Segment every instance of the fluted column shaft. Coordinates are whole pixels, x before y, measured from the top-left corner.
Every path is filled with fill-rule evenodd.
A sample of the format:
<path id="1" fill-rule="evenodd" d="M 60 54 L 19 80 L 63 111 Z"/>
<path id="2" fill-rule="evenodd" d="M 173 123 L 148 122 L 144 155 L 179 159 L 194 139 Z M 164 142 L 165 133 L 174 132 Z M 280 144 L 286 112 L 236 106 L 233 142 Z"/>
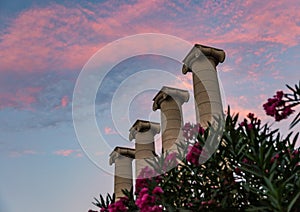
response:
<path id="1" fill-rule="evenodd" d="M 182 138 L 182 128 L 183 124 L 182 105 L 183 103 L 188 101 L 189 97 L 188 91 L 183 90 L 164 86 L 158 93 L 154 98 L 153 109 L 154 111 L 160 108 L 161 112 L 161 116 L 162 146 L 162 153 L 168 150 L 173 151 L 178 149 L 176 145 Z"/>
<path id="2" fill-rule="evenodd" d="M 135 150 L 133 149 L 121 147 L 116 147 L 114 151 L 110 154 L 110 165 L 115 164 L 114 186 L 114 190 L 115 196 L 117 200 L 124 196 L 123 192 L 121 191 L 126 189 L 130 191 L 133 185 L 132 163 L 133 158 L 134 160 L 135 154 Z"/>
<path id="3" fill-rule="evenodd" d="M 222 115 L 223 108 L 220 91 L 217 73 L 216 68 L 219 62 L 223 62 L 225 58 L 225 54 L 223 50 L 213 48 L 196 44 L 183 61 L 184 63 L 182 71 L 185 75 L 188 71 L 193 73 L 193 83 L 197 122 L 199 123 L 204 127 L 208 126 L 208 122 L 212 123 L 213 115 Z"/>
<path id="4" fill-rule="evenodd" d="M 131 140 L 135 139 L 135 156 L 136 174 L 136 178 L 138 177 L 142 169 L 149 165 L 146 161 L 145 159 L 150 159 L 154 157 L 155 155 L 154 136 L 158 133 L 160 132 L 160 127 L 159 123 L 149 122 L 150 121 L 137 120 L 131 128 L 130 131 L 129 140 Z"/>

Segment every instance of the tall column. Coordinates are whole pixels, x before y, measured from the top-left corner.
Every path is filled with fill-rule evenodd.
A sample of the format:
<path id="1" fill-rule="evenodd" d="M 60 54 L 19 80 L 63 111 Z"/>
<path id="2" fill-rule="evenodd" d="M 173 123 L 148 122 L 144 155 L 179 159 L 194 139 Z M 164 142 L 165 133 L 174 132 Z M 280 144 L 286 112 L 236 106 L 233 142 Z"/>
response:
<path id="1" fill-rule="evenodd" d="M 189 101 L 189 95 L 188 91 L 169 87 L 164 86 L 157 94 L 154 98 L 153 109 L 155 111 L 160 108 L 161 112 L 161 121 L 162 143 L 162 153 L 168 150 L 173 151 L 177 151 L 177 145 L 182 139 L 183 116 L 182 115 L 182 103 Z"/>
<path id="2" fill-rule="evenodd" d="M 223 108 L 221 98 L 219 85 L 216 68 L 217 65 L 225 60 L 225 53 L 223 50 L 201 45 L 197 43 L 188 54 L 183 61 L 184 64 L 182 70 L 183 74 L 189 72 L 193 72 L 193 83 L 197 122 L 199 123 L 204 127 L 208 126 L 208 122 L 212 123 L 213 119 L 213 115 L 223 115 Z"/>
<path id="3" fill-rule="evenodd" d="M 131 142 L 134 138 L 135 140 L 135 157 L 136 173 L 136 178 L 144 167 L 149 166 L 145 159 L 150 159 L 154 157 L 155 155 L 154 136 L 158 133 L 160 132 L 160 124 L 158 123 L 141 120 L 137 120 L 130 129 L 129 139 Z"/>
<path id="4" fill-rule="evenodd" d="M 114 191 L 116 199 L 117 200 L 124 196 L 122 189 L 127 189 L 129 192 L 133 185 L 132 162 L 132 161 L 135 157 L 135 150 L 130 148 L 120 147 L 116 147 L 112 153 L 110 155 L 109 163 L 111 166 L 114 162 L 115 164 L 114 187 Z"/>

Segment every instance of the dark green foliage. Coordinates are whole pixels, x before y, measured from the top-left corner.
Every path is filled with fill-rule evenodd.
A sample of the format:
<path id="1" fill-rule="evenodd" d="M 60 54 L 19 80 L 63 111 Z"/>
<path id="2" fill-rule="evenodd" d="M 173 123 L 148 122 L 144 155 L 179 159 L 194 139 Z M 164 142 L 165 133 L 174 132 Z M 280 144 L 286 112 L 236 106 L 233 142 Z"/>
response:
<path id="1" fill-rule="evenodd" d="M 189 128 L 183 130 L 187 136 L 184 142 L 178 145 L 177 166 L 166 172 L 166 166 L 174 167 L 175 160 L 170 162 L 170 155 L 164 154 L 148 161 L 151 168 L 160 176 L 149 180 L 147 184 L 150 190 L 157 186 L 162 188 L 163 192 L 159 204 L 164 211 L 267 211 L 280 212 L 299 211 L 300 205 L 300 147 L 296 148 L 296 143 L 299 137 L 299 132 L 295 133 L 291 132 L 285 137 L 281 135 L 278 129 L 272 130 L 268 124 L 262 124 L 260 120 L 251 113 L 240 123 L 238 114 L 231 114 L 229 106 L 228 108 L 220 144 L 217 149 L 205 163 L 201 164 L 197 163 L 193 160 L 188 159 L 187 155 L 193 151 L 198 152 L 190 157 L 197 157 L 204 152 L 204 148 L 213 148 L 213 146 L 205 145 L 207 138 L 217 133 L 214 129 L 208 128 L 203 132 L 195 125 L 188 124 Z M 286 107 L 294 107 L 300 103 L 300 83 L 293 88 L 287 85 L 293 94 L 284 94 L 285 101 L 290 104 Z M 126 205 L 129 211 L 138 211 L 135 202 L 138 194 L 132 191 L 122 191 L 128 199 Z M 106 209 L 108 205 L 115 202 L 114 197 L 107 195 L 106 202 L 100 194 L 100 201 L 95 198 L 97 207 Z M 300 112 L 290 124 L 290 129 L 300 122 Z"/>

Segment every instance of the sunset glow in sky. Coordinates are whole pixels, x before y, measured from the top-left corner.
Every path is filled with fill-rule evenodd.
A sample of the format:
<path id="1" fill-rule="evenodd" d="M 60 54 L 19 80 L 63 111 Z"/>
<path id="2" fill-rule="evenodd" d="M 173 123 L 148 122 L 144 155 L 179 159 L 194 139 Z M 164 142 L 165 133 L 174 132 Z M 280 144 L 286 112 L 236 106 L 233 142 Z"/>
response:
<path id="1" fill-rule="evenodd" d="M 278 90 L 287 90 L 284 84 L 295 85 L 300 79 L 300 5 L 298 0 L 276 1 L 246 0 L 208 1 L 146 1 L 125 1 L 49 0 L 1 0 L 0 5 L 0 181 L 0 211 L 7 212 L 27 211 L 32 212 L 42 211 L 57 212 L 81 212 L 94 208 L 91 202 L 100 194 L 113 193 L 113 177 L 95 166 L 87 156 L 77 141 L 72 119 L 72 102 L 74 86 L 81 70 L 89 59 L 104 46 L 122 37 L 143 33 L 160 33 L 175 36 L 191 43 L 198 43 L 223 49 L 226 53 L 225 63 L 218 65 L 218 72 L 223 85 L 227 104 L 243 117 L 252 111 L 264 121 L 274 122 L 264 114 L 262 104 Z M 106 80 L 96 99 L 96 113 L 100 129 L 111 148 L 117 145 L 134 145 L 121 140 L 110 114 L 110 103 L 117 87 L 131 74 L 136 73 L 145 68 L 163 67 L 180 78 L 185 87 L 191 86 L 190 78 L 181 74 L 180 64 L 153 56 L 131 58 L 119 64 L 107 75 Z M 144 118 L 151 116 L 152 98 L 156 92 L 139 94 L 132 104 L 131 119 L 135 119 L 147 113 Z M 93 154 L 108 164 L 109 153 L 97 148 Z M 280 127 L 283 134 L 287 134 L 289 122 L 285 120 L 281 123 L 274 123 L 274 127 Z"/>

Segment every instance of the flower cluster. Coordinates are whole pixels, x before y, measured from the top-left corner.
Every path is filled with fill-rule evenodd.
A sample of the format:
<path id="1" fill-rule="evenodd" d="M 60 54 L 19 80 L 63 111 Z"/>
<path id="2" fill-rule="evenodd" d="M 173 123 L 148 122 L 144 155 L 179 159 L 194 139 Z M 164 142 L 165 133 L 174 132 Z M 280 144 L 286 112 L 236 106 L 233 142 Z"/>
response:
<path id="1" fill-rule="evenodd" d="M 286 104 L 286 101 L 282 98 L 284 97 L 284 93 L 281 91 L 277 91 L 276 95 L 273 96 L 273 98 L 269 98 L 265 104 L 263 104 L 263 107 L 266 112 L 267 115 L 274 117 L 276 121 L 281 121 L 279 120 L 285 119 L 294 112 L 294 111 L 291 106 Z"/>
<path id="2" fill-rule="evenodd" d="M 125 198 L 122 198 L 116 202 L 109 194 L 105 201 L 100 194 L 100 200 L 95 205 L 99 207 L 102 212 L 131 211 L 138 211 L 145 212 L 152 211 L 156 212 L 167 211 L 245 211 L 249 209 L 253 211 L 263 210 L 296 212 L 300 206 L 300 147 L 296 147 L 298 136 L 291 133 L 285 138 L 276 130 L 271 130 L 270 124 L 261 124 L 261 120 L 256 117 L 253 113 L 249 113 L 242 122 L 239 122 L 239 114 L 231 115 L 228 107 L 222 142 L 218 147 L 218 149 L 200 166 L 201 157 L 206 156 L 210 147 L 206 144 L 205 138 L 212 133 L 209 128 L 205 130 L 198 124 L 186 123 L 182 130 L 185 141 L 178 146 L 178 153 L 167 152 L 149 162 L 149 167 L 143 168 L 137 177 L 135 187 L 130 191 L 124 191 Z M 281 90 L 264 105 L 267 114 L 273 116 L 278 121 L 287 117 L 293 112 L 292 108 L 300 104 L 300 84 L 293 89 L 293 94 L 284 94 Z M 300 112 L 290 125 L 294 126 L 300 122 Z M 176 160 L 185 157 L 180 163 Z M 169 170 L 169 167 L 174 167 L 178 167 Z M 91 210 L 88 212 L 96 212 Z"/>
<path id="3" fill-rule="evenodd" d="M 248 130 L 251 130 L 256 127 L 259 128 L 261 123 L 261 120 L 256 117 L 255 116 L 253 113 L 249 113 L 247 116 L 247 118 L 248 118 L 250 122 L 249 123 L 247 119 L 243 119 L 245 120 L 239 124 L 241 125 L 239 126 L 244 127 Z"/>
<path id="4" fill-rule="evenodd" d="M 200 124 L 194 124 L 196 125 L 189 123 L 191 122 L 189 122 L 185 124 L 183 128 L 183 135 L 185 139 L 189 140 L 196 139 L 198 135 L 203 135 L 205 130 L 204 129 Z"/>
<path id="5" fill-rule="evenodd" d="M 146 188 L 141 189 L 136 200 L 136 204 L 140 210 L 140 212 L 160 212 L 162 211 L 162 207 L 161 203 L 160 205 L 158 204 L 161 199 L 160 196 L 164 193 L 161 187 L 157 186 L 151 191 L 153 192 L 150 192 L 149 188 L 144 187 Z"/>
<path id="6" fill-rule="evenodd" d="M 157 185 L 161 182 L 161 176 L 154 176 L 158 174 L 152 169 L 147 166 L 146 167 L 142 169 L 136 180 L 136 190 L 135 192 L 137 196 L 137 198 L 135 202 L 136 206 L 140 209 L 141 212 L 147 212 L 149 211 L 158 212 L 162 211 L 162 206 L 158 204 L 161 199 L 160 196 L 163 192 L 162 188 Z M 151 193 L 151 187 L 154 188 Z"/>
<path id="7" fill-rule="evenodd" d="M 156 176 L 159 175 L 152 169 L 147 166 L 143 168 L 139 174 L 136 180 L 135 191 L 136 194 L 140 193 L 140 191 L 144 188 L 148 187 L 151 183 L 159 183 L 160 181 L 160 176 Z"/>
<path id="8" fill-rule="evenodd" d="M 186 155 L 186 160 L 192 164 L 197 165 L 199 165 L 199 158 L 201 154 L 202 150 L 202 148 L 199 142 L 196 142 L 191 148 L 189 145 L 189 150 L 187 156 Z"/>
<path id="9" fill-rule="evenodd" d="M 126 206 L 127 205 L 125 205 L 128 200 L 128 197 L 121 197 L 120 200 L 116 201 L 116 202 L 109 205 L 107 209 L 103 208 L 101 208 L 100 212 L 118 212 L 122 211 L 123 212 L 127 212 L 128 210 Z"/>

